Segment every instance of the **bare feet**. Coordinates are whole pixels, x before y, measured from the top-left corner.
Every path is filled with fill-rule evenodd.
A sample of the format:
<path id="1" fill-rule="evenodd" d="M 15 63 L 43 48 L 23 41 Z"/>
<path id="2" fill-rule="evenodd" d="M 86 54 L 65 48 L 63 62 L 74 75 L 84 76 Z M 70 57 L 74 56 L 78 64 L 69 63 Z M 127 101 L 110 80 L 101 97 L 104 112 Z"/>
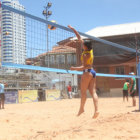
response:
<path id="1" fill-rule="evenodd" d="M 95 119 L 99 116 L 99 112 L 95 112 L 93 116 L 93 119 Z"/>
<path id="2" fill-rule="evenodd" d="M 84 114 L 84 110 L 82 109 L 80 109 L 77 115 L 78 116 L 80 116 L 83 112 Z"/>

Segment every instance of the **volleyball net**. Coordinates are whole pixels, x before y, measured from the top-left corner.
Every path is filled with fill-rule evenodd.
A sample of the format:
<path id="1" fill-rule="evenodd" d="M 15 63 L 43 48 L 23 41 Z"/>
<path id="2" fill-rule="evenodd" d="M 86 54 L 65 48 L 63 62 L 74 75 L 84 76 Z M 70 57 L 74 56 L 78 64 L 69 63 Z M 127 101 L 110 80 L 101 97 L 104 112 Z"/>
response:
<path id="1" fill-rule="evenodd" d="M 75 66 L 80 65 L 80 54 L 81 50 L 76 49 L 81 47 L 75 36 L 72 30 L 68 28 L 58 24 L 35 16 L 11 7 L 1 4 L 1 58 L 1 80 L 9 83 L 10 87 L 23 88 L 37 88 L 41 85 L 48 88 L 58 88 L 62 90 L 71 82 L 73 86 L 77 91 L 79 84 L 79 75 L 83 72 L 73 71 L 69 70 L 71 66 Z M 80 32 L 79 33 L 84 40 L 89 40 L 92 42 L 94 51 L 94 67 L 97 72 L 97 79 L 98 91 L 103 92 L 108 92 L 112 89 L 122 88 L 124 83 L 126 79 L 130 79 L 132 77 L 139 78 L 139 75 L 137 74 L 138 66 L 138 60 L 136 56 L 135 41 L 135 37 L 131 36 L 124 39 L 118 36 L 118 41 L 116 38 L 102 37 L 98 38 L 91 35 L 95 34 L 89 31 L 87 34 Z M 128 74 L 133 71 L 136 75 L 133 76 Z"/>

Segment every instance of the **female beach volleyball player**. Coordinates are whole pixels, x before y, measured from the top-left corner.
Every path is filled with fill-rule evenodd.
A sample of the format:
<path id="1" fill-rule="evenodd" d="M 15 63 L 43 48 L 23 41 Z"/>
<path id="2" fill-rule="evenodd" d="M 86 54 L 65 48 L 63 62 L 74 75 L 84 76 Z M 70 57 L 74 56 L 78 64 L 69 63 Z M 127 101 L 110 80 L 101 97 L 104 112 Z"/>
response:
<path id="1" fill-rule="evenodd" d="M 73 29 L 73 31 L 78 39 L 79 43 L 80 43 L 82 48 L 80 49 L 83 49 L 83 53 L 81 55 L 81 59 L 82 65 L 78 67 L 71 67 L 71 70 L 83 71 L 83 74 L 81 78 L 81 100 L 80 107 L 79 111 L 77 115 L 79 116 L 80 115 L 84 112 L 84 108 L 86 100 L 86 93 L 87 89 L 88 89 L 93 99 L 94 106 L 95 110 L 93 117 L 94 118 L 98 117 L 99 114 L 98 109 L 98 97 L 96 93 L 96 73 L 92 67 L 93 63 L 93 57 L 94 59 L 92 45 L 90 41 L 87 40 L 87 41 L 82 40 L 80 35 L 74 28 L 69 25 L 68 26 L 72 31 Z"/>

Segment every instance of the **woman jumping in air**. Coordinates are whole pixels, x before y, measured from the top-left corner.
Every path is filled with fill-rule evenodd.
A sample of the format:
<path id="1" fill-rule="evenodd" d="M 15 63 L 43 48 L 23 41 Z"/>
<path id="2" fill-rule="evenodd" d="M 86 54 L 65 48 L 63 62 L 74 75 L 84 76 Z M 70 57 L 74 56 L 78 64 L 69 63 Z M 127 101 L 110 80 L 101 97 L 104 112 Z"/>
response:
<path id="1" fill-rule="evenodd" d="M 80 108 L 78 113 L 77 116 L 79 116 L 84 112 L 84 108 L 86 100 L 86 93 L 87 89 L 88 89 L 93 99 L 94 107 L 95 112 L 94 113 L 93 118 L 97 118 L 99 114 L 98 107 L 98 97 L 96 93 L 96 73 L 92 67 L 93 65 L 93 58 L 94 60 L 92 45 L 90 41 L 88 40 L 82 40 L 80 35 L 74 28 L 69 25 L 68 26 L 72 31 L 73 29 L 73 31 L 78 39 L 79 43 L 80 43 L 82 48 L 80 49 L 83 49 L 83 53 L 81 55 L 81 59 L 82 65 L 78 67 L 71 67 L 71 70 L 83 71 L 83 74 L 81 78 L 81 99 Z"/>

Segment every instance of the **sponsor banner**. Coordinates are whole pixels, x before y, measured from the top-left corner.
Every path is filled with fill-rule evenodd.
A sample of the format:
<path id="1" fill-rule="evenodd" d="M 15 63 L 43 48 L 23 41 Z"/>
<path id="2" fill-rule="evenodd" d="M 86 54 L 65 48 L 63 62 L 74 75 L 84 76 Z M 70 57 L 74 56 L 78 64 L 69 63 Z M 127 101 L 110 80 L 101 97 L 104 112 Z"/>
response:
<path id="1" fill-rule="evenodd" d="M 38 91 L 36 90 L 19 90 L 18 92 L 18 96 L 19 98 L 18 99 L 19 103 L 25 103 L 34 102 L 38 102 Z"/>
<path id="2" fill-rule="evenodd" d="M 60 100 L 60 90 L 47 90 L 45 91 L 46 95 L 46 101 L 49 101 Z"/>
<path id="3" fill-rule="evenodd" d="M 11 104 L 18 103 L 18 92 L 16 91 L 6 91 L 5 94 L 5 103 L 7 104 Z"/>

